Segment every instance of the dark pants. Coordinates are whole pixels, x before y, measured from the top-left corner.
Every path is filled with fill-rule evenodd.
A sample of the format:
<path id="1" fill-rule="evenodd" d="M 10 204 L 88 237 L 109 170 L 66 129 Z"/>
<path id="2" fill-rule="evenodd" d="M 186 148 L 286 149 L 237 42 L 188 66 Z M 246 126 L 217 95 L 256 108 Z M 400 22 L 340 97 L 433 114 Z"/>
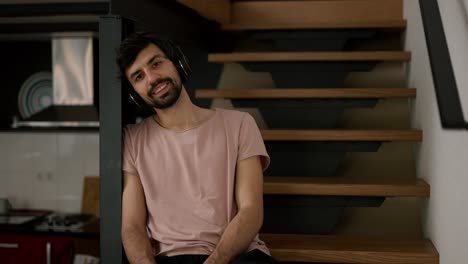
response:
<path id="1" fill-rule="evenodd" d="M 270 256 L 257 249 L 244 253 L 235 258 L 230 264 L 276 264 L 277 262 Z M 155 259 L 158 264 L 202 264 L 208 257 L 208 255 L 180 255 L 174 256 L 169 257 L 165 256 L 157 256 Z"/>

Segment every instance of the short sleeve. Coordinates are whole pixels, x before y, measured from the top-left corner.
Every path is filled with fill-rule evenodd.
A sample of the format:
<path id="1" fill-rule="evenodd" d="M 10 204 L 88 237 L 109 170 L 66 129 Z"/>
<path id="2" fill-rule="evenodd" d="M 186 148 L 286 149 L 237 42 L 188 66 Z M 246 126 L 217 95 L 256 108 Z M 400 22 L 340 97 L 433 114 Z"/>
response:
<path id="1" fill-rule="evenodd" d="M 122 153 L 122 170 L 133 174 L 137 174 L 137 171 L 135 162 L 134 147 L 133 143 L 131 129 L 130 131 L 129 127 L 125 127 L 124 131 L 123 132 Z"/>
<path id="2" fill-rule="evenodd" d="M 251 115 L 247 113 L 244 113 L 241 124 L 239 135 L 239 142 L 238 161 L 254 156 L 260 156 L 263 172 L 267 169 L 270 163 L 270 158 L 266 150 L 264 142 L 259 129 L 255 121 Z"/>

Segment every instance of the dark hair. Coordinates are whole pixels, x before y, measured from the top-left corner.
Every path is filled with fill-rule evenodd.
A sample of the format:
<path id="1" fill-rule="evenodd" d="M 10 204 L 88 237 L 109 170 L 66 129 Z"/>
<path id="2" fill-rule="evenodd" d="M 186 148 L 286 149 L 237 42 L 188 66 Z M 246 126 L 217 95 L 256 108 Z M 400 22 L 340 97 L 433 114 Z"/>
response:
<path id="1" fill-rule="evenodd" d="M 128 67 L 134 62 L 137 56 L 141 50 L 145 49 L 148 45 L 153 44 L 157 46 L 164 53 L 166 57 L 174 63 L 175 56 L 174 45 L 171 41 L 167 39 L 159 38 L 153 33 L 149 32 L 138 32 L 132 34 L 125 39 L 121 44 L 117 52 L 117 63 L 119 67 L 120 71 L 120 76 L 121 80 L 127 80 L 125 72 Z"/>

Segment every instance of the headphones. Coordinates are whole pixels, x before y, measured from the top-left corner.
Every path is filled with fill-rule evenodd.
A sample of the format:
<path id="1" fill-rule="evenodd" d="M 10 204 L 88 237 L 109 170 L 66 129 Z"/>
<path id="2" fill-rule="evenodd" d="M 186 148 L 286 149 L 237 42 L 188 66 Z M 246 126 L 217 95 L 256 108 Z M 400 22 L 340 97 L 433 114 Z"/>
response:
<path id="1" fill-rule="evenodd" d="M 180 47 L 170 40 L 163 40 L 159 39 L 157 44 L 153 43 L 157 46 L 167 55 L 169 60 L 173 63 L 180 77 L 182 84 L 188 79 L 192 72 L 191 65 L 190 67 L 189 61 L 182 51 Z M 135 105 L 141 110 L 145 112 L 149 111 L 154 112 L 153 108 L 137 93 L 129 82 L 127 82 L 128 90 L 128 99 L 131 103 Z"/>

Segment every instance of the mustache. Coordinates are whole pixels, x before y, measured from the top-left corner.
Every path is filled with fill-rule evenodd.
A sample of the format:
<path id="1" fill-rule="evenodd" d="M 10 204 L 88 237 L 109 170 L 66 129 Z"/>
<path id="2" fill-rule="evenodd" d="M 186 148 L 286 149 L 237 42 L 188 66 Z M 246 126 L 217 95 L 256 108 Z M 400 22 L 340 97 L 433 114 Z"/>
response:
<path id="1" fill-rule="evenodd" d="M 168 77 L 169 78 L 163 78 L 156 81 L 152 86 L 148 92 L 148 96 L 152 97 L 151 96 L 152 94 L 158 85 L 164 82 L 168 82 L 173 85 L 174 85 L 174 83 L 172 79 Z"/>

